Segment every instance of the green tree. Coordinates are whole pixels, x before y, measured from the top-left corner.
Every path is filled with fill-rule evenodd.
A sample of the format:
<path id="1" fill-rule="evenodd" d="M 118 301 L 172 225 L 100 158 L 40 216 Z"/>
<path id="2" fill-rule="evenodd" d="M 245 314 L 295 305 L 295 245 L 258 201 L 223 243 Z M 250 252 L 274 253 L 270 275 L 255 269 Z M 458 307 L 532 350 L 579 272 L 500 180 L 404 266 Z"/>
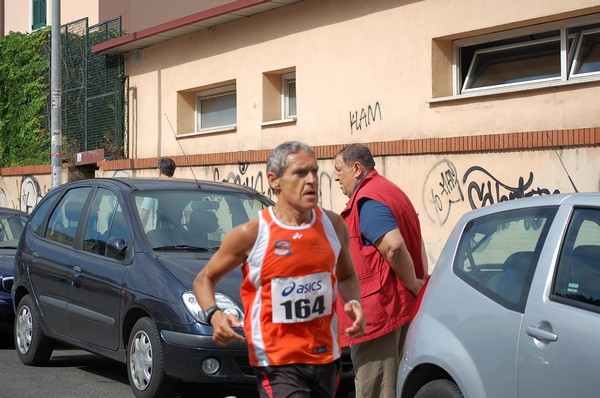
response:
<path id="1" fill-rule="evenodd" d="M 44 28 L 29 34 L 14 32 L 0 38 L 0 167 L 40 164 L 50 164 L 50 135 L 48 129 L 49 124 L 45 116 L 49 100 L 49 83 L 50 63 L 49 59 L 50 39 L 50 28 Z"/>

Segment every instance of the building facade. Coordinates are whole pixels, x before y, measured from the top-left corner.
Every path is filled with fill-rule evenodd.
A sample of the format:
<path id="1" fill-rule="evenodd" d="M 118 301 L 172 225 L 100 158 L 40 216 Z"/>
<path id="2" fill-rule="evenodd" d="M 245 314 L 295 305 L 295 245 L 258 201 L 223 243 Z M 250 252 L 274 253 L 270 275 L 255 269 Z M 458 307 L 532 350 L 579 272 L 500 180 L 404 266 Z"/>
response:
<path id="1" fill-rule="evenodd" d="M 600 4 L 595 0 L 548 1 L 436 0 L 289 0 L 269 1 L 249 0 L 206 2 L 202 10 L 178 8 L 182 15 L 164 13 L 173 19 L 134 24 L 132 6 L 140 2 L 123 2 L 126 25 L 134 27 L 127 35 L 92 47 L 97 54 L 124 54 L 127 79 L 128 132 L 126 143 L 128 159 L 97 163 L 96 176 L 154 176 L 156 161 L 160 156 L 173 156 L 178 164 L 177 177 L 228 181 L 248 185 L 272 197 L 265 175 L 265 162 L 271 149 L 285 140 L 301 140 L 313 146 L 319 156 L 321 204 L 326 208 L 341 212 L 346 200 L 334 179 L 333 157 L 346 143 L 359 142 L 369 144 L 376 156 L 376 169 L 405 190 L 419 212 L 430 262 L 433 266 L 454 223 L 466 211 L 502 201 L 543 194 L 598 191 L 600 183 Z M 22 208 L 27 176 L 36 180 L 41 196 L 48 183 L 45 175 L 18 170 L 1 170 L 7 206 Z"/>

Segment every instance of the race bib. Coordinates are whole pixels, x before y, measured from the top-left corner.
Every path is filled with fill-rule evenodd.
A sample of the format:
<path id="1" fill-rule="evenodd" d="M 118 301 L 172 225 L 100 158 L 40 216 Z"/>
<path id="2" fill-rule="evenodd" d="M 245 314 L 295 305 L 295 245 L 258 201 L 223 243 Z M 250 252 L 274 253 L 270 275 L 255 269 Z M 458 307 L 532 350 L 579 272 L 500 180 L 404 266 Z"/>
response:
<path id="1" fill-rule="evenodd" d="M 299 277 L 279 278 L 273 278 L 271 281 L 273 312 L 272 323 L 289 323 L 306 322 L 319 317 L 332 314 L 332 291 L 331 274 L 328 272 L 322 272 Z"/>

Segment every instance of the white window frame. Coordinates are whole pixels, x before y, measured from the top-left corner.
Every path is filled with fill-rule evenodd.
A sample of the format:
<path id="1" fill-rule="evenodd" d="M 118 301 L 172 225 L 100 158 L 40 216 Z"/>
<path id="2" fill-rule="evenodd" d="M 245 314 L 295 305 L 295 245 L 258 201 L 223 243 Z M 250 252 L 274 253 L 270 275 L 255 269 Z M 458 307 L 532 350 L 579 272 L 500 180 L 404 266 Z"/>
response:
<path id="1" fill-rule="evenodd" d="M 588 76 L 599 75 L 600 71 L 587 72 L 581 73 L 575 73 L 578 67 L 581 62 L 581 54 L 583 43 L 586 37 L 592 35 L 600 33 L 600 27 L 596 28 L 590 29 L 580 32 L 576 47 L 575 52 L 571 66 L 569 77 L 571 78 L 579 76 Z"/>
<path id="2" fill-rule="evenodd" d="M 545 44 L 555 42 L 560 42 L 560 36 L 558 35 L 555 37 L 547 38 L 524 43 L 513 44 L 476 50 L 474 54 L 466 77 L 462 87 L 462 92 L 468 92 L 488 89 L 498 87 L 505 87 L 516 86 L 524 84 L 528 84 L 534 82 L 541 82 L 561 79 L 560 66 L 558 75 L 554 77 L 540 78 L 533 78 L 528 80 L 517 82 L 513 82 L 496 85 L 492 85 L 481 87 L 468 87 L 473 79 L 478 60 L 481 55 L 505 52 L 507 50 L 516 50 Z M 560 57 L 560 52 L 556 54 Z"/>
<path id="3" fill-rule="evenodd" d="M 489 94 L 500 92 L 510 92 L 558 85 L 600 80 L 600 70 L 585 73 L 573 74 L 577 63 L 581 61 L 580 47 L 584 38 L 590 34 L 600 32 L 600 26 L 576 33 L 570 33 L 569 29 L 587 25 L 600 24 L 600 14 L 594 14 L 583 17 L 495 33 L 453 41 L 453 62 L 452 66 L 453 84 L 453 97 L 465 97 L 474 95 Z M 508 48 L 518 48 L 524 45 L 532 45 L 536 42 L 518 43 L 512 45 L 498 46 L 493 43 L 503 40 L 559 30 L 561 36 L 554 38 L 547 38 L 542 40 L 560 40 L 560 77 L 527 80 L 527 81 L 475 88 L 467 88 L 466 84 L 472 77 L 472 69 L 478 55 L 473 55 L 470 65 L 461 65 L 461 48 L 489 43 L 489 47 L 476 50 L 476 53 L 499 51 Z M 465 77 L 465 82 L 462 81 L 461 67 L 466 67 L 470 68 Z M 568 46 L 569 41 L 574 44 Z"/>
<path id="4" fill-rule="evenodd" d="M 236 130 L 237 126 L 237 92 L 235 84 L 232 84 L 211 89 L 200 91 L 196 93 L 195 114 L 195 131 L 198 133 L 207 133 Z M 231 95 L 232 93 L 236 97 L 235 116 L 235 122 L 206 128 L 201 128 L 202 122 L 202 110 L 201 108 L 203 100 L 222 96 Z"/>
<path id="5" fill-rule="evenodd" d="M 296 119 L 297 115 L 297 98 L 295 92 L 293 98 L 296 103 L 296 109 L 293 113 L 290 109 L 290 84 L 293 83 L 296 87 L 296 73 L 294 72 L 282 74 L 281 79 L 282 91 L 281 89 L 282 107 L 282 119 L 287 120 L 292 119 Z"/>

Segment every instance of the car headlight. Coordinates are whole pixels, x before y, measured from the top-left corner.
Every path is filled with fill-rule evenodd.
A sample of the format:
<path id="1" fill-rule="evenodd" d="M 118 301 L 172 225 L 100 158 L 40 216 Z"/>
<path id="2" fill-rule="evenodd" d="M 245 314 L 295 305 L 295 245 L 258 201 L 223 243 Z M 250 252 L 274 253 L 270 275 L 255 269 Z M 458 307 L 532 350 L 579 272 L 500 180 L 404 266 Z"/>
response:
<path id="1" fill-rule="evenodd" d="M 243 322 L 244 314 L 241 308 L 232 300 L 226 295 L 219 293 L 215 293 L 215 298 L 217 306 L 226 314 L 230 314 L 235 316 L 239 319 L 243 327 Z M 192 291 L 185 291 L 182 296 L 183 303 L 188 311 L 196 321 L 204 324 L 208 324 L 206 321 L 203 310 L 198 303 L 194 294 Z"/>

